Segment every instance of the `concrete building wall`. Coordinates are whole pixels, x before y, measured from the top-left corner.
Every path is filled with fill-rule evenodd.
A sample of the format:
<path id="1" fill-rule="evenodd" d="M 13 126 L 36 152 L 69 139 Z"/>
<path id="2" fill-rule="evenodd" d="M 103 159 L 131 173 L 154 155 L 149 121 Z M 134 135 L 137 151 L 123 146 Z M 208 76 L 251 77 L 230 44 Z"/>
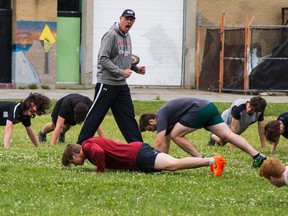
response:
<path id="1" fill-rule="evenodd" d="M 184 75 L 183 86 L 186 88 L 194 88 L 195 86 L 195 65 L 196 59 L 195 61 L 196 45 L 196 28 L 197 5 L 195 0 L 187 0 L 186 3 L 186 12 L 183 14 L 186 15 L 185 21 L 186 19 L 185 25 L 186 33 L 185 31 L 184 58 Z"/>
<path id="2" fill-rule="evenodd" d="M 197 19 L 198 11 L 202 11 L 202 24 L 211 25 L 219 25 L 222 11 L 225 11 L 225 15 L 226 25 L 236 26 L 239 25 L 245 26 L 246 16 L 250 19 L 255 16 L 253 24 L 276 25 L 280 25 L 282 20 L 281 8 L 287 6 L 287 1 L 281 0 L 274 1 L 272 0 L 259 3 L 259 0 L 242 0 L 228 1 L 222 0 L 216 1 L 208 0 L 202 1 L 204 0 L 185 0 L 185 26 L 184 57 L 185 64 L 184 69 L 183 86 L 186 88 L 195 88 L 196 54 L 196 38 Z M 93 26 L 93 1 L 83 1 L 82 16 L 82 23 L 83 31 L 82 29 L 81 70 L 81 84 L 87 85 L 91 84 L 91 72 L 92 74 L 91 62 L 93 58 L 90 44 L 93 36 L 93 29 L 90 27 Z M 203 47 L 204 39 L 202 38 L 200 46 Z"/>
<path id="3" fill-rule="evenodd" d="M 82 22 L 81 43 L 80 56 L 81 78 L 81 84 L 85 86 L 89 86 L 92 85 L 93 65 L 93 21 L 94 17 L 93 15 L 94 1 L 83 1 L 82 4 Z"/>
<path id="4" fill-rule="evenodd" d="M 56 62 L 57 19 L 57 0 L 51 0 L 47 1 L 41 0 L 14 0 L 12 5 L 13 17 L 12 43 L 13 47 L 12 58 L 12 75 L 14 82 L 18 85 L 36 84 L 38 85 L 45 84 L 55 86 Z"/>
<path id="5" fill-rule="evenodd" d="M 47 1 L 43 0 L 24 0 L 26 1 L 20 0 L 14 0 L 13 3 L 13 9 L 15 16 L 16 20 L 36 21 L 40 21 L 55 22 L 57 19 L 57 0 L 51 0 Z"/>
<path id="6" fill-rule="evenodd" d="M 246 15 L 250 21 L 255 15 L 255 17 L 252 24 L 275 25 L 282 25 L 282 14 L 281 9 L 288 6 L 287 0 L 268 0 L 264 1 L 254 0 L 232 0 L 234 1 L 220 0 L 215 1 L 213 0 L 197 0 L 197 11 L 202 11 L 202 24 L 209 25 L 209 24 L 213 25 L 219 25 L 221 20 L 220 19 L 222 11 L 226 12 L 225 13 L 225 21 L 226 25 L 230 26 L 245 25 L 245 21 Z"/>
<path id="7" fill-rule="evenodd" d="M 41 0 L 12 0 L 13 24 L 13 29 L 12 33 L 13 43 L 13 60 L 12 71 L 14 78 L 17 77 L 19 84 L 29 84 L 32 78 L 32 83 L 55 85 L 56 79 L 57 17 L 57 0 L 51 0 L 47 1 Z M 282 17 L 281 8 L 287 7 L 287 0 L 279 0 L 275 1 L 271 0 L 266 1 L 250 0 L 237 0 L 233 1 L 219 0 L 215 1 L 209 0 L 184 0 L 185 4 L 185 33 L 184 49 L 185 71 L 183 79 L 183 86 L 187 88 L 195 88 L 195 67 L 197 15 L 200 10 L 202 13 L 202 24 L 207 25 L 220 25 L 221 12 L 225 11 L 225 21 L 227 26 L 244 26 L 245 22 L 246 16 L 251 19 L 255 16 L 252 24 L 275 25 L 282 25 Z M 81 65 L 81 79 L 80 84 L 84 86 L 91 86 L 92 82 L 93 58 L 93 16 L 94 0 L 82 1 L 82 14 L 81 53 L 80 61 Z M 44 40 L 40 39 L 41 34 L 47 23 L 55 42 L 50 45 L 46 43 L 46 49 L 44 49 Z M 201 43 L 205 43 L 203 39 Z"/>

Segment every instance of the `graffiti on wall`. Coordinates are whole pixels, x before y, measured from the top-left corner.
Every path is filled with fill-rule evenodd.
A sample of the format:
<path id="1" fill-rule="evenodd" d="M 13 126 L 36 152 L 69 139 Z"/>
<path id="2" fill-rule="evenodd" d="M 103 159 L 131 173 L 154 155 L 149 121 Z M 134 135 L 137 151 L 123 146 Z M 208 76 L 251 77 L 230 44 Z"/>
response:
<path id="1" fill-rule="evenodd" d="M 42 80 L 46 74 L 47 75 L 52 72 L 49 71 L 49 52 L 55 47 L 57 35 L 56 28 L 56 22 L 48 22 L 16 21 L 16 35 L 15 44 L 13 44 L 12 61 L 12 72 L 13 70 L 12 78 L 16 84 L 24 84 L 41 83 L 41 78 Z"/>

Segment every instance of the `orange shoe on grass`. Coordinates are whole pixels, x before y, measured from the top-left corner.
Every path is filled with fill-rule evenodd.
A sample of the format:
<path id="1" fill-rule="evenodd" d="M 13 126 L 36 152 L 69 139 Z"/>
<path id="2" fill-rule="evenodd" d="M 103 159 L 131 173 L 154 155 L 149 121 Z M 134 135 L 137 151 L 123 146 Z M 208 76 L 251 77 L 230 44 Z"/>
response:
<path id="1" fill-rule="evenodd" d="M 214 163 L 210 165 L 210 171 L 214 173 L 214 176 L 221 176 L 223 172 L 226 162 L 226 161 L 223 157 L 219 156 L 215 156 L 213 157 L 215 161 L 214 162 Z"/>

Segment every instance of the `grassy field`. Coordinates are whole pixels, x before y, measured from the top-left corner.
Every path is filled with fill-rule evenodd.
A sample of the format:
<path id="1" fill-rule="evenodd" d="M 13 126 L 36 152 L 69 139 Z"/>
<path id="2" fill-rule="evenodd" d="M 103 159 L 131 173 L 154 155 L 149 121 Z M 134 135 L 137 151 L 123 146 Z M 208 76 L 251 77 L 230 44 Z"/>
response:
<path id="1" fill-rule="evenodd" d="M 287 188 L 278 188 L 269 184 L 266 180 L 258 176 L 258 169 L 251 168 L 253 158 L 236 148 L 230 149 L 228 145 L 224 147 L 210 147 L 206 145 L 209 138 L 209 132 L 202 129 L 187 136 L 194 141 L 196 148 L 207 156 L 222 155 L 227 161 L 223 176 L 215 177 L 210 173 L 208 167 L 190 170 L 149 174 L 134 172 L 107 171 L 103 174 L 95 174 L 95 167 L 87 163 L 80 167 L 62 168 L 61 163 L 61 157 L 65 145 L 76 141 L 81 126 L 75 126 L 66 134 L 66 144 L 59 144 L 52 146 L 47 143 L 43 144 L 37 149 L 33 147 L 22 125 L 18 124 L 13 127 L 13 133 L 10 150 L 2 148 L 0 152 L 0 194 L 1 198 L 0 207 L 0 215 L 120 215 L 288 215 L 288 197 Z M 257 130 L 257 124 L 253 124 L 243 135 L 254 147 L 269 157 L 276 157 L 287 163 L 287 141 L 282 138 L 275 153 L 269 153 L 269 143 L 265 150 L 261 150 Z M 109 112 L 102 125 L 104 129 L 106 136 L 112 139 L 125 142 L 115 123 L 113 116 Z M 134 101 L 137 119 L 142 112 L 154 112 L 165 102 L 156 101 Z M 266 113 L 266 121 L 276 118 L 278 114 L 287 110 L 287 104 L 269 104 Z M 50 121 L 50 114 L 33 119 L 32 124 L 34 131 L 40 130 L 46 122 Z M 172 144 L 170 154 L 176 157 L 183 157 L 188 155 L 174 144 Z M 145 142 L 152 144 L 156 134 L 146 131 L 143 135 Z M 216 103 L 221 112 L 231 104 L 227 103 Z M 0 139 L 3 140 L 4 127 L 1 127 Z M 46 137 L 50 141 L 51 133 Z"/>

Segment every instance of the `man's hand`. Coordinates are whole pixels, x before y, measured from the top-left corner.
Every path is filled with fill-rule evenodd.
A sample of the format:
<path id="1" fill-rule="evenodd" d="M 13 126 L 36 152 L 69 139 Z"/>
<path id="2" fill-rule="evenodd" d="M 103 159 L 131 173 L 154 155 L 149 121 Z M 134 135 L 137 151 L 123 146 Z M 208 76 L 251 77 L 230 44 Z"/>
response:
<path id="1" fill-rule="evenodd" d="M 123 77 L 125 78 L 129 78 L 132 72 L 132 70 L 130 69 L 125 69 L 123 73 Z"/>
<path id="2" fill-rule="evenodd" d="M 137 73 L 140 74 L 144 75 L 146 71 L 146 67 L 144 66 L 140 66 L 136 68 L 138 69 Z"/>

